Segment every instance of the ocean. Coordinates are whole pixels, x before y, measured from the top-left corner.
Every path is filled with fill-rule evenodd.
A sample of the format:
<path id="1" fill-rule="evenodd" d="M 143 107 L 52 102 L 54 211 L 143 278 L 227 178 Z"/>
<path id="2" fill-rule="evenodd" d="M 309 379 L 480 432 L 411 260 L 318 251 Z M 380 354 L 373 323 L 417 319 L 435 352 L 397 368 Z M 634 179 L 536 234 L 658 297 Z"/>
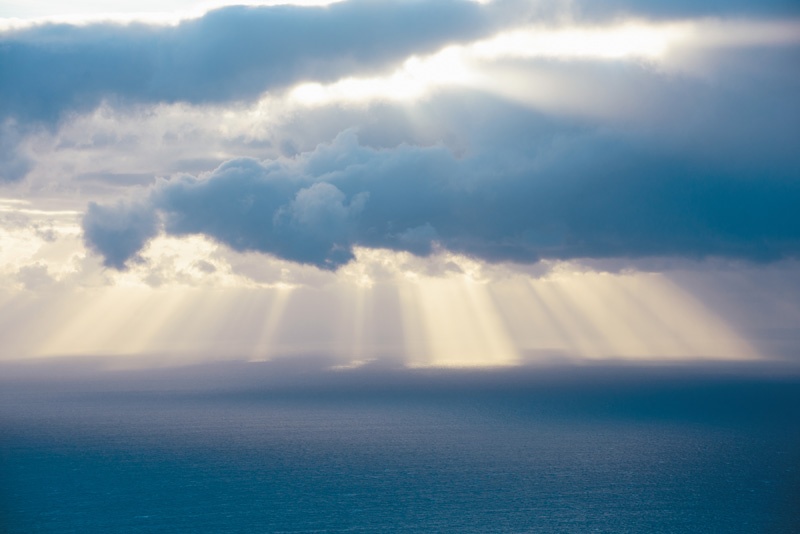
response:
<path id="1" fill-rule="evenodd" d="M 234 372 L 172 370 L 165 373 L 103 373 L 86 377 L 6 380 L 0 391 L 0 525 L 6 533 L 261 532 L 578 532 L 706 533 L 800 532 L 800 378 L 650 369 L 603 369 L 483 372 L 297 372 L 279 379 L 267 372 L 254 373 L 242 368 Z"/>

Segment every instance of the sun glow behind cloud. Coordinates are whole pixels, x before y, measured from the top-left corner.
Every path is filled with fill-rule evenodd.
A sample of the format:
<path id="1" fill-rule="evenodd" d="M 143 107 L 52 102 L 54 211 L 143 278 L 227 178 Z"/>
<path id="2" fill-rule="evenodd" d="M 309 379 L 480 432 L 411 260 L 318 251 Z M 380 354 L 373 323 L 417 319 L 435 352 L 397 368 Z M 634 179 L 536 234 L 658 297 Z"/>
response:
<path id="1" fill-rule="evenodd" d="M 607 26 L 576 26 L 552 27 L 535 25 L 503 32 L 491 38 L 464 45 L 449 46 L 434 54 L 407 59 L 400 68 L 385 76 L 373 77 L 350 77 L 328 84 L 309 82 L 298 85 L 289 92 L 289 100 L 311 106 L 329 105 L 337 102 L 362 103 L 374 100 L 412 100 L 420 98 L 437 89 L 459 86 L 476 88 L 500 94 L 512 95 L 520 91 L 537 91 L 538 81 L 527 76 L 518 77 L 508 76 L 498 78 L 497 71 L 489 67 L 495 62 L 513 60 L 596 61 L 613 61 L 642 62 L 661 68 L 681 70 L 682 55 L 687 49 L 721 48 L 748 45 L 782 45 L 800 42 L 800 23 L 780 21 L 762 22 L 707 19 L 703 20 L 661 23 L 630 21 Z M 525 87 L 508 87 L 509 84 L 524 84 Z"/>
<path id="2" fill-rule="evenodd" d="M 470 56 L 481 59 L 516 58 L 544 58 L 567 59 L 579 58 L 596 59 L 634 59 L 639 58 L 655 60 L 663 56 L 670 49 L 685 38 L 687 26 L 679 24 L 653 24 L 628 22 L 618 26 L 554 29 L 538 26 L 505 32 L 493 38 L 475 43 L 467 48 L 467 52 Z"/>

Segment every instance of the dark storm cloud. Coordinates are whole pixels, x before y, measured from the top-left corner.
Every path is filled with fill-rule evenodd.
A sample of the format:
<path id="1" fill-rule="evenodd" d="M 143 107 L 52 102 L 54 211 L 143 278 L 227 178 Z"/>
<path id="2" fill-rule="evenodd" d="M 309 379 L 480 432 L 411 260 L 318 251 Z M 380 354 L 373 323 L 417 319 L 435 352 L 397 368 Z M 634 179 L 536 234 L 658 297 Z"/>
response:
<path id="1" fill-rule="evenodd" d="M 183 177 L 154 187 L 142 213 L 161 213 L 168 235 L 204 234 L 239 251 L 252 250 L 332 270 L 352 259 L 354 246 L 403 250 L 425 256 L 436 246 L 491 261 L 534 262 L 542 258 L 677 256 L 697 258 L 719 256 L 766 261 L 797 255 L 800 250 L 800 220 L 795 209 L 800 203 L 800 183 L 792 173 L 755 177 L 725 169 L 706 169 L 620 135 L 597 133 L 577 134 L 557 148 L 520 163 L 507 164 L 492 149 L 459 158 L 443 147 L 401 147 L 382 150 L 361 146 L 351 131 L 293 161 L 257 162 L 249 159 L 229 161 L 206 178 Z M 154 234 L 152 225 L 133 225 L 125 248 L 115 239 L 95 239 L 100 227 L 126 228 L 132 210 L 125 205 L 107 208 L 92 205 L 84 220 L 87 241 L 113 267 L 121 267 Z"/>
<path id="2" fill-rule="evenodd" d="M 449 42 L 478 37 L 494 28 L 506 10 L 458 0 L 430 2 L 377 2 L 357 0 L 324 7 L 231 7 L 215 10 L 198 19 L 185 21 L 173 28 L 142 25 L 94 24 L 86 26 L 51 24 L 0 34 L 0 118 L 15 117 L 22 121 L 56 121 L 66 113 L 91 110 L 105 99 L 118 103 L 188 102 L 193 104 L 254 99 L 266 90 L 283 87 L 304 80 L 330 81 L 347 74 L 384 68 L 412 54 L 430 52 Z"/>

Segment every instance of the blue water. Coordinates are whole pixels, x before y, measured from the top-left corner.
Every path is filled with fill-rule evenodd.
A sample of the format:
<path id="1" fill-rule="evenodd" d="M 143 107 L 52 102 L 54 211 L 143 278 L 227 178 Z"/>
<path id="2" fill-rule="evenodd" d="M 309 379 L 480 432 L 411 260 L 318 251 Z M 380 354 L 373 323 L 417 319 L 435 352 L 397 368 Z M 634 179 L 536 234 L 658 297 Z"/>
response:
<path id="1" fill-rule="evenodd" d="M 247 532 L 800 532 L 800 382 L 769 380 L 604 379 L 598 384 L 588 375 L 581 380 L 441 379 L 258 387 L 237 388 L 228 384 L 198 388 L 97 380 L 88 384 L 6 384 L 3 388 L 0 482 L 0 524 L 8 533 Z"/>

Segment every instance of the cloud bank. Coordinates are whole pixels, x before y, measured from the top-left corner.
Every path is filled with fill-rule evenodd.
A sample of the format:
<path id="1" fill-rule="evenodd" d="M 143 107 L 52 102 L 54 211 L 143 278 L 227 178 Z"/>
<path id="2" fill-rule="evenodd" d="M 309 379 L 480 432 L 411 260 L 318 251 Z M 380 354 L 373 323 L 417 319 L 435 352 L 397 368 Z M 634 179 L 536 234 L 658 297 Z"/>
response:
<path id="1" fill-rule="evenodd" d="M 377 149 L 360 145 L 354 132 L 348 131 L 293 160 L 283 159 L 261 162 L 250 159 L 230 160 L 205 177 L 185 176 L 158 183 L 140 205 L 92 206 L 82 221 L 88 246 L 104 255 L 107 266 L 122 267 L 154 236 L 156 213 L 168 235 L 206 235 L 238 251 L 256 251 L 333 270 L 353 259 L 353 247 L 386 248 L 425 256 L 438 247 L 490 261 L 534 262 L 543 259 L 597 258 L 672 255 L 694 258 L 717 256 L 766 261 L 796 256 L 800 249 L 800 222 L 795 211 L 800 202 L 800 183 L 791 176 L 773 176 L 766 179 L 716 168 L 708 172 L 649 148 L 638 147 L 621 137 L 594 133 L 572 139 L 571 144 L 522 162 L 506 163 L 492 149 L 458 157 L 442 146 Z"/>
<path id="2" fill-rule="evenodd" d="M 158 232 L 158 224 L 156 214 L 152 207 L 146 204 L 133 204 L 120 201 L 115 205 L 107 207 L 94 203 L 90 203 L 84 219 L 83 229 L 85 241 L 90 248 L 103 254 L 105 265 L 120 269 L 141 250 L 148 240 L 156 236 Z"/>
<path id="3" fill-rule="evenodd" d="M 237 251 L 254 251 L 332 271 L 354 259 L 354 247 L 392 249 L 425 256 L 440 248 L 489 261 L 535 262 L 544 259 L 674 256 L 694 258 L 717 256 L 767 262 L 797 256 L 800 224 L 793 210 L 800 196 L 796 143 L 799 133 L 797 43 L 789 39 L 779 45 L 691 43 L 659 59 L 497 56 L 470 61 L 472 80 L 405 104 L 361 103 L 366 111 L 343 111 L 334 101 L 318 111 L 300 110 L 282 90 L 307 80 L 321 84 L 372 74 L 389 75 L 410 56 L 435 53 L 451 42 L 469 43 L 533 21 L 554 26 L 635 18 L 664 19 L 742 15 L 793 15 L 798 9 L 788 2 L 677 3 L 616 1 L 602 10 L 587 2 L 532 4 L 510 0 L 486 4 L 452 0 L 440 2 L 376 2 L 357 0 L 324 7 L 227 7 L 170 27 L 139 24 L 41 25 L 0 33 L 0 65 L 5 76 L 0 88 L 0 173 L 6 182 L 20 181 L 33 165 L 16 147 L 30 128 L 59 124 L 106 103 L 110 109 L 134 109 L 133 116 L 161 113 L 169 104 L 186 103 L 201 111 L 210 137 L 231 137 L 201 151 L 206 161 L 227 161 L 208 174 L 180 175 L 146 188 L 136 200 L 111 203 L 96 197 L 83 218 L 84 243 L 111 267 L 123 270 L 157 234 L 207 236 Z M 152 177 L 188 167 L 164 164 L 173 154 L 136 153 L 111 134 L 121 154 L 114 169 L 84 167 L 83 182 L 107 175 L 109 183 L 127 187 L 132 176 L 145 186 Z M 273 138 L 234 137 L 215 116 L 234 103 L 253 102 L 272 91 L 275 108 L 292 119 L 260 116 L 258 128 L 275 131 Z M 444 101 L 471 92 L 484 96 L 458 116 Z M 161 149 L 179 136 L 168 128 L 152 145 Z M 408 119 L 408 135 L 397 128 L 405 114 L 426 120 Z M 103 137 L 91 136 L 92 146 L 100 155 Z M 184 143 L 199 146 L 190 125 Z M 265 153 L 244 144 L 251 141 L 271 147 Z M 294 159 L 275 156 L 296 153 L 293 138 L 303 140 Z M 231 156 L 257 154 L 258 160 Z"/>
<path id="4" fill-rule="evenodd" d="M 228 7 L 215 10 L 200 18 L 181 22 L 176 26 L 150 26 L 142 24 L 94 24 L 86 26 L 50 24 L 0 33 L 0 68 L 4 74 L 0 90 L 0 117 L 51 123 L 68 113 L 89 111 L 106 99 L 124 104 L 186 102 L 196 104 L 251 100 L 264 92 L 309 79 L 321 81 L 332 80 L 351 73 L 381 69 L 412 54 L 432 51 L 454 41 L 486 35 L 504 16 L 501 9 L 459 0 L 428 2 L 376 2 L 358 0 L 321 7 L 278 6 L 266 7 Z"/>
<path id="5" fill-rule="evenodd" d="M 185 102 L 193 104 L 251 101 L 264 93 L 305 81 L 326 82 L 361 73 L 384 71 L 411 55 L 429 53 L 455 42 L 466 42 L 530 22 L 577 20 L 592 23 L 625 18 L 677 19 L 751 15 L 779 17 L 800 15 L 796 2 L 773 0 L 769 2 L 634 2 L 619 0 L 599 6 L 596 2 L 557 2 L 533 3 L 516 0 L 499 0 L 486 4 L 461 0 L 376 2 L 368 0 L 353 0 L 322 7 L 278 6 L 231 6 L 210 11 L 200 18 L 183 21 L 174 26 L 102 23 L 79 25 L 50 23 L 0 32 L 0 66 L 4 75 L 0 90 L 0 119 L 53 123 L 68 114 L 90 111 L 106 100 L 119 105 Z"/>

